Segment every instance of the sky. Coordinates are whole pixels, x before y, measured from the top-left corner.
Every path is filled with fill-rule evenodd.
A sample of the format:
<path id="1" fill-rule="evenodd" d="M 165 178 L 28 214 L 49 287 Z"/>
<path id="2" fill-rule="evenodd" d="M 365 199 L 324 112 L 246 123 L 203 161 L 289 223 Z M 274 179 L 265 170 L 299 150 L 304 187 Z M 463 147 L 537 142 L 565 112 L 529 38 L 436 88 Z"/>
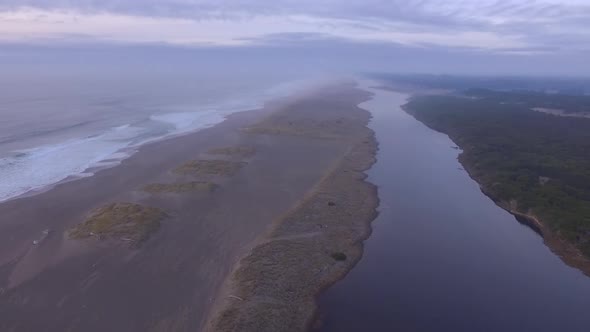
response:
<path id="1" fill-rule="evenodd" d="M 331 67 L 346 66 L 370 70 L 412 71 L 454 73 L 590 75 L 590 24 L 590 0 L 295 0 L 76 0 L 0 0 L 0 61 L 14 61 L 14 50 L 18 50 L 19 58 L 27 50 L 34 49 L 36 54 L 49 49 L 56 55 L 56 49 L 107 49 L 153 48 L 200 52 L 214 56 L 231 53 L 239 54 L 286 57 L 293 61 Z"/>

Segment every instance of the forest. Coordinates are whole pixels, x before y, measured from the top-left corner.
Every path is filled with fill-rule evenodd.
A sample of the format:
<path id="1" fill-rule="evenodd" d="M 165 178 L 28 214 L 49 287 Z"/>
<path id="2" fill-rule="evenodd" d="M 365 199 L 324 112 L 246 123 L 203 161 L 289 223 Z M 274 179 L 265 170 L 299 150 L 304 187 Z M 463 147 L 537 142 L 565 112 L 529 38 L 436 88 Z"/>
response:
<path id="1" fill-rule="evenodd" d="M 463 92 L 470 89 L 476 88 L 487 89 L 490 93 L 494 90 L 503 92 L 512 91 L 547 93 L 550 95 L 554 95 L 558 93 L 562 95 L 573 95 L 590 97 L 590 79 L 584 78 L 533 77 L 517 76 L 480 76 L 420 74 L 401 74 L 381 73 L 367 73 L 368 76 L 377 80 L 386 82 L 431 89 L 440 89 L 455 92 Z"/>
<path id="2" fill-rule="evenodd" d="M 551 231 L 579 248 L 586 256 L 590 258 L 590 119 L 559 116 L 533 111 L 531 107 L 550 107 L 579 111 L 588 108 L 587 98 L 550 94 L 497 91 L 478 89 L 468 91 L 463 95 L 437 95 L 413 97 L 405 107 L 406 111 L 433 129 L 447 134 L 463 151 L 460 159 L 464 166 L 490 197 L 502 205 L 511 204 L 511 208 L 519 212 L 537 217 Z"/>
<path id="3" fill-rule="evenodd" d="M 577 95 L 549 93 L 530 91 L 509 91 L 511 92 L 488 90 L 490 89 L 473 88 L 465 90 L 464 95 L 481 99 L 486 99 L 492 102 L 497 101 L 503 104 L 514 104 L 529 108 L 544 108 L 561 110 L 565 113 L 590 113 L 590 96 L 586 95 Z"/>

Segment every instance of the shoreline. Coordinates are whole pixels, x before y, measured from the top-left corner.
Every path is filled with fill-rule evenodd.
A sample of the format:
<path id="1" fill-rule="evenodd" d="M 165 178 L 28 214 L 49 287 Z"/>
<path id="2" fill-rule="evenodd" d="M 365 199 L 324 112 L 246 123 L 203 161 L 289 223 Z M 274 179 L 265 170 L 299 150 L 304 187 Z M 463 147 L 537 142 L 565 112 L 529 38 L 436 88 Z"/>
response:
<path id="1" fill-rule="evenodd" d="M 145 147 L 166 141 L 173 140 L 192 135 L 201 131 L 211 129 L 221 125 L 229 119 L 243 113 L 254 112 L 262 112 L 266 110 L 280 108 L 296 99 L 305 98 L 328 86 L 341 85 L 344 79 L 329 81 L 287 81 L 277 84 L 280 86 L 294 84 L 287 90 L 270 94 L 265 93 L 255 99 L 255 102 L 242 100 L 243 104 L 236 104 L 230 107 L 224 104 L 198 105 L 193 107 L 198 111 L 184 111 L 157 113 L 146 115 L 144 121 L 152 121 L 175 127 L 160 134 L 142 138 L 139 142 L 131 141 L 110 153 L 107 157 L 85 163 L 85 168 L 80 168 L 73 172 L 65 173 L 59 180 L 29 187 L 16 195 L 0 198 L 0 204 L 23 198 L 32 197 L 47 192 L 60 185 L 94 176 L 98 172 L 119 166 Z M 69 137 L 64 140 L 20 148 L 14 151 L 9 150 L 9 155 L 29 151 L 62 146 L 72 142 L 82 141 L 89 138 L 99 137 L 114 130 L 132 128 L 146 129 L 143 126 L 135 127 L 137 120 L 132 122 L 104 127 L 99 132 L 89 136 L 82 134 L 78 137 Z M 167 120 L 167 116 L 173 116 L 181 114 L 210 115 L 207 119 L 188 119 L 189 127 L 176 127 L 177 120 Z"/>
<path id="2" fill-rule="evenodd" d="M 372 138 L 374 146 L 373 154 L 373 158 L 364 169 L 357 170 L 357 172 L 361 174 L 362 178 L 360 181 L 365 185 L 369 186 L 371 191 L 371 195 L 374 200 L 375 207 L 372 214 L 364 220 L 366 228 L 359 235 L 356 245 L 359 251 L 358 256 L 354 257 L 346 271 L 345 271 L 339 275 L 334 275 L 332 279 L 314 294 L 315 307 L 313 314 L 309 319 L 306 326 L 306 331 L 315 331 L 322 323 L 322 313 L 320 312 L 317 304 L 319 298 L 322 294 L 324 292 L 339 281 L 344 279 L 347 275 L 357 264 L 362 258 L 364 254 L 364 242 L 369 239 L 373 231 L 372 224 L 379 215 L 378 208 L 380 204 L 380 199 L 378 193 L 379 189 L 377 185 L 366 180 L 369 176 L 365 173 L 378 161 L 376 159 L 379 147 L 379 143 L 376 139 L 374 132 Z"/>
<path id="3" fill-rule="evenodd" d="M 55 188 L 55 187 L 94 176 L 99 172 L 120 166 L 126 160 L 132 157 L 146 147 L 166 141 L 173 140 L 187 136 L 193 135 L 201 131 L 213 128 L 222 124 L 229 119 L 241 113 L 248 112 L 259 112 L 266 108 L 266 106 L 262 106 L 258 108 L 245 109 L 222 115 L 223 119 L 221 121 L 211 125 L 187 131 L 175 133 L 169 133 L 162 136 L 149 139 L 137 145 L 128 146 L 116 151 L 108 158 L 95 162 L 80 172 L 67 175 L 66 177 L 56 182 L 46 184 L 32 188 L 25 192 L 2 200 L 0 200 L 0 204 L 2 204 L 15 200 L 31 197 L 45 193 Z M 273 104 L 280 103 L 289 98 L 289 96 L 268 101 L 264 104 Z M 122 154 L 126 156 L 123 157 L 115 157 Z"/>
<path id="4" fill-rule="evenodd" d="M 515 210 L 510 208 L 508 204 L 496 200 L 493 196 L 489 195 L 486 189 L 481 184 L 472 174 L 469 170 L 469 166 L 464 163 L 459 156 L 459 160 L 470 177 L 472 179 L 477 182 L 480 187 L 481 192 L 492 200 L 496 205 L 514 216 L 518 222 L 528 227 L 542 238 L 545 245 L 568 266 L 577 269 L 585 275 L 590 277 L 590 260 L 583 255 L 579 250 L 569 243 L 560 238 L 557 234 L 551 232 L 548 228 L 538 217 Z"/>
<path id="5" fill-rule="evenodd" d="M 367 100 L 366 96 L 356 103 L 355 112 L 360 117 L 359 126 L 349 150 L 301 200 L 284 215 L 273 222 L 273 227 L 259 239 L 256 246 L 236 265 L 227 279 L 207 325 L 206 331 L 306 331 L 311 329 L 318 319 L 317 298 L 326 289 L 345 276 L 362 257 L 363 243 L 371 234 L 371 222 L 377 217 L 378 195 L 376 186 L 367 181 L 365 172 L 374 164 L 378 146 L 374 133 L 367 125 L 371 117 L 369 111 L 359 108 L 358 104 Z M 338 212 L 343 207 L 347 212 Z"/>
<path id="6" fill-rule="evenodd" d="M 473 174 L 471 167 L 463 158 L 466 147 L 458 144 L 446 133 L 441 132 L 449 137 L 454 144 L 459 147 L 462 151 L 457 158 L 470 178 L 478 184 L 481 192 L 495 203 L 499 207 L 514 216 L 516 221 L 526 226 L 536 233 L 542 238 L 545 245 L 549 248 L 551 252 L 557 256 L 567 265 L 578 270 L 590 278 L 590 259 L 584 256 L 576 247 L 560 238 L 558 235 L 551 232 L 545 224 L 538 217 L 518 211 L 510 207 L 509 203 L 499 201 L 489 193 L 487 189 L 482 184 Z M 404 105 L 402 109 L 412 117 L 432 130 L 440 132 L 415 117 Z"/>
<path id="7" fill-rule="evenodd" d="M 3 202 L 0 207 L 0 316 L 9 318 L 0 322 L 0 330 L 23 331 L 42 329 L 46 331 L 83 330 L 90 332 L 112 330 L 161 332 L 201 330 L 226 277 L 243 257 L 270 228 L 295 242 L 313 239 L 312 235 L 293 237 L 290 230 L 274 225 L 313 191 L 327 200 L 317 185 L 350 155 L 353 145 L 366 141 L 361 147 L 372 147 L 365 124 L 369 116 L 355 106 L 369 95 L 350 84 L 340 83 L 275 101 L 260 110 L 234 114 L 218 125 L 187 135 L 144 145 L 139 151 L 116 166 L 98 171 L 94 176 L 59 184 L 44 193 Z M 337 261 L 329 255 L 347 248 L 334 248 L 323 257 L 340 269 L 354 262 L 358 249 L 350 248 L 345 263 Z M 104 226 L 101 215 L 112 215 L 114 222 L 127 227 L 124 233 L 114 233 Z M 345 198 L 330 197 L 338 205 L 320 204 L 332 211 L 342 211 Z M 132 210 L 139 211 L 137 223 L 123 217 Z M 69 237 L 74 229 L 80 230 L 78 238 Z M 337 232 L 336 237 L 342 239 L 343 232 Z M 343 186 L 350 188 L 350 181 Z"/>

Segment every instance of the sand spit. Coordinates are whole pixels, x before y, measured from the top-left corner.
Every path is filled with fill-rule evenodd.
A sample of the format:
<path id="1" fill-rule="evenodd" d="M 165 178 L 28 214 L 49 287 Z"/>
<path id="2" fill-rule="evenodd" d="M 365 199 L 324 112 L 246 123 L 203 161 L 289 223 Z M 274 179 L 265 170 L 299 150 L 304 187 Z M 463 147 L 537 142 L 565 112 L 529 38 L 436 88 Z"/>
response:
<path id="1" fill-rule="evenodd" d="M 75 239 L 95 238 L 100 239 L 109 238 L 128 242 L 133 245 L 138 245 L 149 238 L 149 236 L 160 228 L 160 221 L 166 217 L 165 213 L 159 209 L 132 203 L 113 203 L 95 210 L 92 214 L 85 222 L 78 225 L 69 230 L 68 234 L 70 238 Z"/>
<path id="2" fill-rule="evenodd" d="M 277 131 L 265 129 L 265 125 L 271 124 L 271 128 L 287 128 L 281 123 L 282 113 L 274 115 L 255 128 L 257 133 L 295 135 L 319 138 L 334 137 L 351 140 L 351 149 L 304 199 L 277 221 L 272 229 L 250 253 L 242 259 L 231 275 L 221 296 L 216 310 L 207 327 L 207 331 L 304 331 L 310 328 L 316 309 L 315 297 L 324 289 L 343 277 L 356 263 L 362 255 L 362 242 L 370 235 L 370 222 L 375 218 L 378 201 L 376 187 L 366 181 L 364 171 L 374 163 L 377 145 L 372 131 L 366 127 L 369 117 L 369 112 L 357 109 L 355 119 L 336 119 L 332 121 L 302 121 L 298 125 L 290 115 L 292 130 Z M 318 133 L 326 129 L 326 135 Z"/>
<path id="3" fill-rule="evenodd" d="M 314 100 L 314 104 L 304 105 L 298 103 L 286 106 L 284 111 L 272 114 L 260 122 L 252 126 L 245 128 L 244 132 L 251 134 L 275 135 L 284 136 L 293 136 L 320 139 L 349 139 L 355 135 L 350 133 L 359 129 L 358 125 L 360 121 L 366 124 L 369 115 L 362 112 L 353 114 L 341 112 L 339 109 L 334 109 L 330 99 L 330 94 L 335 91 L 323 91 L 326 96 L 326 100 L 320 101 Z M 327 107 L 318 113 L 317 107 L 323 104 Z"/>
<path id="4" fill-rule="evenodd" d="M 367 230 L 365 220 L 349 200 L 359 192 L 368 200 L 376 197 L 361 193 L 375 190 L 364 187 L 361 171 L 342 172 L 354 146 L 371 147 L 372 138 L 366 127 L 369 115 L 355 106 L 368 99 L 368 94 L 349 85 L 342 84 L 308 94 L 278 100 L 257 111 L 236 113 L 219 125 L 191 134 L 148 144 L 118 166 L 98 171 L 94 176 L 62 184 L 44 193 L 0 204 L 0 331 L 83 331 L 88 332 L 111 331 L 202 331 L 218 299 L 220 305 L 232 295 L 224 283 L 242 258 L 254 251 L 273 250 L 282 243 L 291 248 L 283 253 L 298 260 L 312 251 L 319 256 L 308 265 L 313 270 L 319 262 L 328 264 L 320 281 L 309 283 L 310 288 L 298 290 L 298 301 L 281 302 L 277 310 L 288 304 L 305 303 L 305 312 L 291 319 L 303 327 L 314 309 L 313 294 L 350 268 L 360 254 L 360 239 Z M 84 223 L 96 208 L 103 208 L 114 202 L 125 202 L 102 211 L 110 215 L 118 215 L 127 208 L 151 211 L 149 207 L 166 212 L 167 217 L 140 247 L 131 250 L 117 237 L 103 241 L 71 239 L 62 235 L 77 227 L 88 236 L 96 223 Z M 259 123 L 271 121 L 282 127 L 293 126 L 311 135 L 271 135 L 246 133 L 242 128 L 261 127 Z M 191 181 L 214 182 L 219 187 L 212 192 L 188 191 L 181 193 Z M 291 281 L 299 284 L 299 275 L 309 267 L 303 264 L 285 271 L 284 285 Z M 253 147 L 256 158 L 240 157 L 233 147 Z M 342 176 L 344 189 L 332 193 L 326 183 Z M 338 139 L 322 139 L 316 134 L 322 130 L 337 135 Z M 184 174 L 173 171 L 192 159 Z M 291 250 L 304 240 L 301 256 Z M 211 149 L 228 148 L 223 154 L 210 154 Z M 293 220 L 307 209 L 309 219 Z M 347 218 L 358 215 L 356 227 Z M 327 240 L 335 237 L 342 241 L 330 244 Z M 246 277 L 257 270 L 241 271 Z M 257 289 L 269 283 L 262 279 Z M 142 191 L 146 186 L 155 193 Z M 276 260 L 271 254 L 264 259 Z M 358 234 L 351 230 L 358 226 Z"/>

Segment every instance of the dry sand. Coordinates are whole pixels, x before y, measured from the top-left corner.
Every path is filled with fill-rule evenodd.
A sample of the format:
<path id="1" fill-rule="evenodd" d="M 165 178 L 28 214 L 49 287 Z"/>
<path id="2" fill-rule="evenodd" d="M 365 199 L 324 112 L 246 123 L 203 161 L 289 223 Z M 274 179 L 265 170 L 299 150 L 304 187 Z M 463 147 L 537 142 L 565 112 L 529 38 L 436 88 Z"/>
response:
<path id="1" fill-rule="evenodd" d="M 343 277 L 362 256 L 362 241 L 370 235 L 369 223 L 375 218 L 378 201 L 375 187 L 365 181 L 364 171 L 373 165 L 377 147 L 372 131 L 366 127 L 370 116 L 368 112 L 343 104 L 338 113 L 324 112 L 319 117 L 312 108 L 299 110 L 294 117 L 288 111 L 277 113 L 248 131 L 252 133 L 293 136 L 303 139 L 333 139 L 348 143 L 349 150 L 306 197 L 283 216 L 275 221 L 275 225 L 240 262 L 226 282 L 207 327 L 207 331 L 250 331 L 254 332 L 305 331 L 310 328 L 316 309 L 315 298 L 322 290 Z"/>
<path id="2" fill-rule="evenodd" d="M 365 126 L 369 115 L 356 107 L 368 94 L 345 85 L 271 103 L 262 110 L 235 114 L 218 126 L 189 135 L 148 145 L 117 167 L 100 171 L 95 176 L 59 185 L 45 193 L 0 204 L 0 331 L 198 331 L 204 326 L 216 297 L 220 297 L 218 313 L 224 313 L 225 294 L 231 287 L 222 288 L 223 280 L 236 287 L 255 312 L 273 303 L 261 301 L 257 290 L 268 290 L 264 260 L 290 266 L 278 282 L 281 287 L 266 296 L 276 298 L 277 305 L 270 316 L 262 315 L 256 324 L 276 324 L 276 313 L 284 313 L 290 305 L 294 312 L 285 323 L 296 322 L 296 327 L 305 327 L 314 309 L 313 296 L 317 291 L 345 273 L 361 255 L 360 240 L 368 235 L 367 220 L 371 218 L 376 204 L 375 189 L 363 182 L 362 170 L 370 165 L 375 147 L 371 134 Z M 124 202 L 156 208 L 166 214 L 158 229 L 138 247 L 131 247 L 118 239 L 70 239 L 66 232 L 84 221 L 98 208 Z M 235 172 L 178 174 L 173 170 L 194 160 L 225 160 L 242 163 Z M 215 183 L 215 190 L 174 190 L 196 182 Z M 224 325 L 241 324 L 248 308 L 232 306 L 237 312 Z M 251 148 L 255 153 L 240 155 L 238 146 Z M 144 191 L 151 184 L 158 184 L 166 190 Z M 306 284 L 313 275 L 320 281 Z M 277 249 L 286 256 L 277 257 Z M 277 271 L 272 263 L 269 272 Z M 232 280 L 249 281 L 234 284 Z"/>

